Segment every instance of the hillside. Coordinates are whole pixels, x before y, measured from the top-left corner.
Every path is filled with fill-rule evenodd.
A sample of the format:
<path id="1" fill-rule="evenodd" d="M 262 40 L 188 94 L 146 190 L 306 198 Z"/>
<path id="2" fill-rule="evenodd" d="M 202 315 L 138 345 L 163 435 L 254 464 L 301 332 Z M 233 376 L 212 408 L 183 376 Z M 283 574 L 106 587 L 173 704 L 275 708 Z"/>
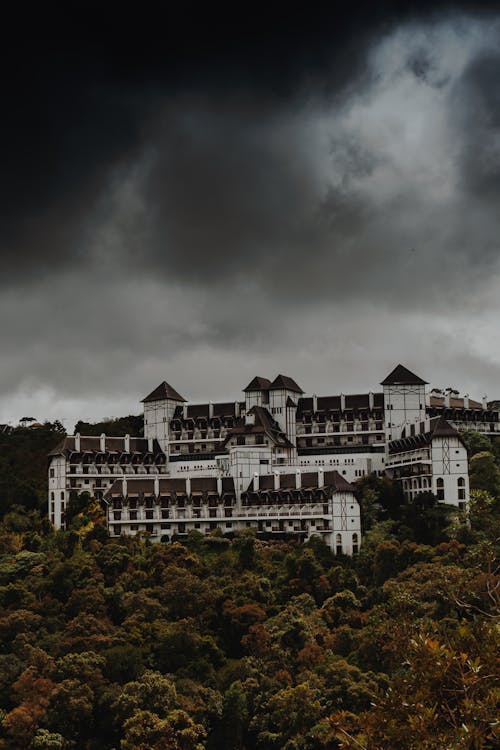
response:
<path id="1" fill-rule="evenodd" d="M 441 750 L 445 747 L 492 750 L 497 747 L 499 578 L 495 566 L 500 515 L 500 472 L 497 460 L 481 436 L 468 435 L 473 496 L 468 516 L 441 510 L 430 495 L 407 507 L 388 480 L 368 478 L 358 484 L 366 531 L 361 552 L 352 559 L 335 557 L 317 538 L 304 545 L 258 541 L 249 531 L 233 536 L 191 534 L 181 543 L 152 545 L 147 537 L 108 539 L 101 508 L 90 498 L 69 510 L 69 531 L 57 532 L 28 504 L 10 509 L 0 527 L 0 750 L 65 750 L 333 750 L 337 748 L 375 750 Z M 21 461 L 23 445 L 34 456 L 40 476 L 25 471 L 23 478 L 36 492 L 41 475 L 42 453 L 61 434 L 58 426 L 19 433 L 1 455 L 12 466 Z"/>

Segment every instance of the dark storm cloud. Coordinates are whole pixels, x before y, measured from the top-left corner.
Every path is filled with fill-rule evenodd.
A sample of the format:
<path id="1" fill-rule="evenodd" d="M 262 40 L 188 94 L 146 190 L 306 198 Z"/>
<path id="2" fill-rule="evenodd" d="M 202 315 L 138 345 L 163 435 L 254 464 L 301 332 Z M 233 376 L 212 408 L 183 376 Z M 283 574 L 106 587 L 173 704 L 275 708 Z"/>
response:
<path id="1" fill-rule="evenodd" d="M 471 360 L 463 357 L 464 346 L 484 364 L 483 371 L 493 384 L 500 368 L 488 348 L 495 333 L 496 291 L 491 288 L 497 268 L 500 228 L 498 171 L 498 29 L 470 3 L 337 3 L 321 13 L 251 14 L 241 22 L 207 10 L 202 18 L 171 16 L 166 25 L 142 8 L 123 33 L 123 22 L 96 21 L 84 7 L 71 34 L 41 34 L 34 42 L 21 32 L 3 52 L 3 117 L 1 121 L 0 317 L 4 322 L 1 339 L 0 422 L 26 410 L 41 416 L 100 416 L 137 408 L 137 399 L 166 377 L 186 396 L 197 398 L 235 396 L 254 373 L 291 372 L 304 387 L 328 391 L 371 387 L 399 360 L 422 362 L 424 377 L 444 379 L 450 361 L 474 383 Z"/>
<path id="2" fill-rule="evenodd" d="M 243 91 L 257 99 L 255 106 L 280 110 L 296 106 L 307 90 L 328 98 L 344 92 L 367 76 L 367 52 L 375 38 L 407 19 L 446 11 L 457 4 L 396 2 L 354 4 L 339 1 L 321 12 L 252 10 L 240 21 L 212 8 L 196 14 L 171 10 L 163 22 L 154 7 L 144 6 L 142 15 L 97 11 L 82 3 L 60 31 L 61 16 L 45 7 L 39 17 L 19 18 L 5 24 L 2 51 L 2 116 L 0 140 L 1 181 L 0 248 L 3 261 L 2 282 L 14 276 L 24 279 L 84 260 L 96 210 L 109 185 L 112 169 L 131 160 L 147 143 L 150 122 L 169 99 L 187 91 L 223 94 Z M 250 242 L 229 232 L 228 240 L 242 240 L 242 246 L 232 248 L 232 253 L 242 255 Z M 264 220 L 260 230 L 277 231 Z M 280 201 L 268 191 L 262 197 Z"/>
<path id="3" fill-rule="evenodd" d="M 457 138 L 461 148 L 462 172 L 464 189 L 484 201 L 491 200 L 498 202 L 500 194 L 500 51 L 490 51 L 472 60 L 454 89 L 453 112 Z"/>

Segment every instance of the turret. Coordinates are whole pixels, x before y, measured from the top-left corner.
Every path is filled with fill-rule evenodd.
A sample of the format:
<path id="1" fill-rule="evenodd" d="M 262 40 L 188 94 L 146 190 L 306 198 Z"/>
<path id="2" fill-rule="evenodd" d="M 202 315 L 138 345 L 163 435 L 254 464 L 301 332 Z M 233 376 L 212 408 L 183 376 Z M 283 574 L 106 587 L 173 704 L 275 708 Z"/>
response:
<path id="1" fill-rule="evenodd" d="M 169 424 L 174 415 L 176 407 L 186 402 L 185 400 L 174 388 L 164 381 L 141 402 L 144 404 L 144 437 L 149 438 L 156 439 L 159 443 L 162 449 L 168 456 Z"/>
<path id="2" fill-rule="evenodd" d="M 387 441 L 393 440 L 400 437 L 405 424 L 416 424 L 424 421 L 426 416 L 425 389 L 427 382 L 400 364 L 382 381 L 384 394 L 385 428 Z"/>

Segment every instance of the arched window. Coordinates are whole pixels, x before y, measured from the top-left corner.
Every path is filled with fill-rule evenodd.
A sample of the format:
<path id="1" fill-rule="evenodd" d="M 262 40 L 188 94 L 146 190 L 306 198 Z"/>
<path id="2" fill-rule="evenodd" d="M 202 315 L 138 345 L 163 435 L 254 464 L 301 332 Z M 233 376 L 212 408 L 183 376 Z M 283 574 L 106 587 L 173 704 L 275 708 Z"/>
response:
<path id="1" fill-rule="evenodd" d="M 438 501 L 444 501 L 444 479 L 442 478 L 437 478 L 436 482 L 436 486 L 437 490 L 436 494 Z"/>
<path id="2" fill-rule="evenodd" d="M 353 533 L 352 538 L 352 550 L 353 554 L 357 554 L 359 550 L 358 535 L 357 533 Z"/>
<path id="3" fill-rule="evenodd" d="M 342 542 L 342 536 L 339 532 L 336 535 L 336 554 L 338 554 L 338 555 L 343 553 Z"/>

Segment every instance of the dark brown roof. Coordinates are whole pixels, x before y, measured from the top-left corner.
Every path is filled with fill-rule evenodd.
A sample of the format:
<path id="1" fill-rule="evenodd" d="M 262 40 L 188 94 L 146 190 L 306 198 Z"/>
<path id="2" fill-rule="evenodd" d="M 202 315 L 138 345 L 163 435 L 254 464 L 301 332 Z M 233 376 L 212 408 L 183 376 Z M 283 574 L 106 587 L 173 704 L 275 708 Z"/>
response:
<path id="1" fill-rule="evenodd" d="M 191 479 L 191 492 L 204 492 L 217 493 L 217 479 L 214 477 L 195 477 Z"/>
<path id="2" fill-rule="evenodd" d="M 341 399 L 339 394 L 334 396 L 321 396 L 317 397 L 317 411 L 326 413 L 331 412 L 340 412 L 341 408 Z M 354 410 L 369 409 L 369 393 L 363 394 L 345 395 L 345 408 Z M 298 398 L 298 406 L 297 417 L 300 418 L 304 413 L 313 411 L 313 399 L 309 397 Z M 384 397 L 383 393 L 373 393 L 373 402 L 375 410 L 384 408 Z"/>
<path id="3" fill-rule="evenodd" d="M 150 495 L 154 494 L 155 479 L 153 476 L 140 478 L 132 475 L 127 478 L 127 492 L 128 496 Z M 181 478 L 164 477 L 159 479 L 159 495 L 186 494 L 186 478 Z M 191 480 L 191 492 L 196 493 L 200 492 L 217 493 L 217 479 L 214 477 L 196 477 Z M 117 479 L 109 489 L 105 496 L 119 495 L 123 495 L 123 479 Z M 222 493 L 234 493 L 234 481 L 232 477 L 224 477 L 222 480 Z"/>
<path id="4" fill-rule="evenodd" d="M 279 374 L 272 383 L 269 387 L 269 390 L 281 390 L 283 389 L 292 391 L 301 394 L 305 392 L 298 385 L 291 377 Z"/>
<path id="5" fill-rule="evenodd" d="M 80 453 L 101 453 L 100 440 L 100 436 L 80 436 Z M 67 455 L 75 451 L 75 436 L 67 436 L 47 455 L 51 456 L 62 455 Z M 113 437 L 105 436 L 105 453 L 125 453 L 125 437 Z M 147 438 L 141 438 L 131 437 L 129 440 L 129 453 L 136 453 L 145 454 L 149 452 L 149 444 Z M 153 452 L 155 455 L 164 454 L 156 438 L 153 442 Z"/>
<path id="6" fill-rule="evenodd" d="M 235 416 L 235 403 L 233 400 L 232 402 L 214 403 L 213 406 L 213 411 L 214 417 L 220 417 Z"/>
<path id="7" fill-rule="evenodd" d="M 436 417 L 430 420 L 430 428 L 429 433 L 432 437 L 455 436 L 459 436 L 458 432 L 447 420 L 442 417 Z"/>
<path id="8" fill-rule="evenodd" d="M 445 396 L 436 396 L 430 395 L 430 407 L 435 408 L 443 408 L 462 409 L 466 408 L 476 410 L 482 410 L 482 404 L 472 399 L 469 399 L 469 406 L 465 408 L 464 398 L 450 397 L 449 407 L 446 407 L 445 402 Z"/>
<path id="9" fill-rule="evenodd" d="M 261 475 L 259 478 L 259 488 L 262 490 L 274 490 L 274 475 Z"/>
<path id="10" fill-rule="evenodd" d="M 231 477 L 223 477 L 222 480 L 222 492 L 225 493 L 233 493 L 233 495 L 235 491 L 234 484 L 234 479 Z"/>
<path id="11" fill-rule="evenodd" d="M 268 390 L 271 384 L 270 380 L 266 378 L 258 376 L 255 376 L 243 391 L 245 392 L 256 391 Z"/>
<path id="12" fill-rule="evenodd" d="M 346 409 L 358 410 L 363 409 L 369 409 L 369 393 L 363 394 L 345 395 L 345 405 Z"/>
<path id="13" fill-rule="evenodd" d="M 393 370 L 381 383 L 381 385 L 426 385 L 428 381 L 425 381 L 413 373 L 403 365 L 398 364 Z"/>
<path id="14" fill-rule="evenodd" d="M 171 386 L 165 381 L 164 381 L 147 396 L 141 401 L 144 403 L 158 401 L 162 401 L 168 399 L 181 402 L 187 401 Z"/>
<path id="15" fill-rule="evenodd" d="M 208 419 L 210 406 L 212 406 L 213 416 L 218 418 L 227 417 L 236 417 L 236 406 L 239 402 L 232 402 L 213 403 L 210 405 L 209 403 L 197 404 L 189 404 L 187 407 L 187 419 Z M 175 408 L 174 419 L 183 419 L 184 409 L 181 405 Z M 240 403 L 240 408 L 245 405 Z"/>
<path id="16" fill-rule="evenodd" d="M 335 491 L 340 492 L 354 492 L 354 487 L 343 477 L 338 473 L 340 472 L 333 470 L 335 471 L 324 472 L 324 485 L 333 487 Z"/>
<path id="17" fill-rule="evenodd" d="M 296 478 L 295 474 L 280 474 L 280 488 L 285 489 L 294 489 L 296 486 Z"/>
<path id="18" fill-rule="evenodd" d="M 429 429 L 425 432 L 423 432 L 424 423 L 420 423 L 420 432 L 412 436 L 410 427 L 405 428 L 401 438 L 390 442 L 388 447 L 390 455 L 391 454 L 409 451 L 431 444 L 433 438 L 442 437 L 456 437 L 463 443 L 459 433 L 449 422 L 442 417 L 435 417 L 429 420 Z"/>
<path id="19" fill-rule="evenodd" d="M 153 476 L 140 478 L 134 475 L 126 476 L 127 484 L 127 494 L 132 496 L 141 494 L 150 495 L 154 493 L 155 478 Z M 182 494 L 186 494 L 186 482 L 185 478 L 176 478 L 164 477 L 159 479 L 159 495 L 167 495 L 175 493 Z M 123 495 L 123 479 L 117 479 L 105 494 L 107 495 Z"/>
<path id="20" fill-rule="evenodd" d="M 303 488 L 312 487 L 317 487 L 318 483 L 318 476 L 317 472 L 304 472 L 301 476 L 301 480 Z"/>
<path id="21" fill-rule="evenodd" d="M 233 436 L 249 434 L 265 434 L 271 439 L 273 443 L 282 447 L 293 447 L 289 440 L 281 430 L 278 424 L 272 417 L 266 407 L 254 406 L 247 413 L 255 415 L 255 424 L 246 424 L 244 418 L 240 418 L 235 426 L 228 430 L 224 446 Z"/>
<path id="22" fill-rule="evenodd" d="M 335 492 L 354 492 L 354 486 L 348 482 L 336 471 L 329 471 L 324 473 L 323 481 L 324 487 L 329 487 Z M 309 489 L 313 490 L 318 489 L 319 480 L 317 471 L 313 472 L 305 472 L 301 474 L 301 489 L 305 490 Z M 279 490 L 288 490 L 296 488 L 296 474 L 279 474 Z M 274 475 L 261 475 L 259 478 L 259 491 L 265 491 L 274 490 Z M 254 483 L 252 479 L 247 491 L 254 491 Z"/>

